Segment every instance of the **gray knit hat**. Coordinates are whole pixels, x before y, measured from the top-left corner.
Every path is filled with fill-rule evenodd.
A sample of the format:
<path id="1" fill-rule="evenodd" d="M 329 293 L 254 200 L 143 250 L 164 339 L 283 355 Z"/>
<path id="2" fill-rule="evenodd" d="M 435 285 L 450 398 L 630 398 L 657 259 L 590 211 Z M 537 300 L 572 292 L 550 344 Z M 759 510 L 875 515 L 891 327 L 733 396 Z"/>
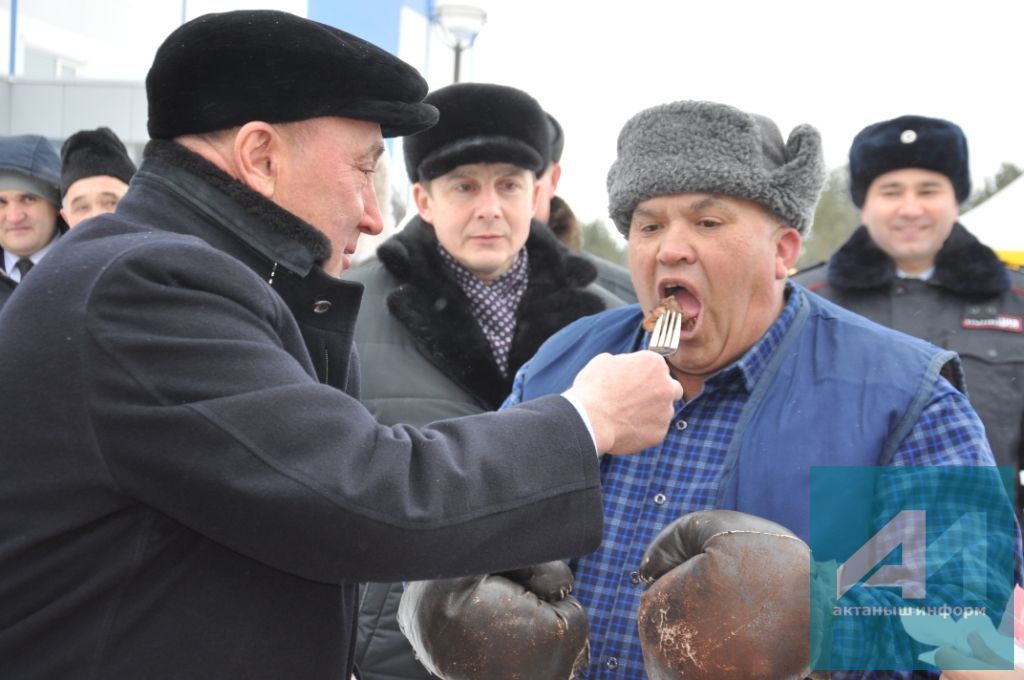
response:
<path id="1" fill-rule="evenodd" d="M 682 101 L 654 107 L 641 112 L 626 123 L 618 138 L 618 156 L 608 173 L 609 212 L 619 231 L 627 236 L 633 211 L 639 203 L 652 197 L 682 193 L 714 193 L 748 200 L 761 204 L 804 235 L 809 230 L 825 174 L 820 135 L 816 129 L 806 124 L 794 128 L 785 144 L 776 124 L 765 117 L 713 102 Z"/>

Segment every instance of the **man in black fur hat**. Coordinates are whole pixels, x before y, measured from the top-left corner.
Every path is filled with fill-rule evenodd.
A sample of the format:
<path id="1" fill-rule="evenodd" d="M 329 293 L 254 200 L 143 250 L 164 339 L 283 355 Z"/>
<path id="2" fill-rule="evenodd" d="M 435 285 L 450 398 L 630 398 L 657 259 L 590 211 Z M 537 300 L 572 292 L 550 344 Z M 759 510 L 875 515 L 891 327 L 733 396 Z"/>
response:
<path id="1" fill-rule="evenodd" d="M 964 365 L 970 401 L 981 418 L 998 464 L 1020 470 L 1024 449 L 1024 275 L 1009 269 L 959 222 L 960 206 L 970 195 L 967 139 L 959 126 L 946 120 L 909 115 L 869 125 L 856 136 L 850 150 L 851 197 L 861 212 L 861 225 L 827 262 L 800 273 L 794 279 L 823 296 L 877 322 L 958 352 Z M 1015 508 L 1021 514 L 1020 487 Z"/>
<path id="2" fill-rule="evenodd" d="M 483 414 L 419 428 L 380 425 L 359 402 L 352 334 L 363 288 L 339 279 L 361 233 L 377 233 L 382 227 L 371 176 L 386 136 L 415 133 L 435 123 L 436 108 L 422 102 L 427 84 L 413 68 L 355 35 L 281 11 L 243 10 L 202 16 L 177 28 L 158 50 L 147 79 L 149 145 L 119 207 L 63 237 L 0 312 L 0 508 L 0 673 L 6 678 L 216 678 L 342 680 L 351 676 L 357 582 L 409 580 L 510 568 L 586 553 L 598 545 L 602 520 L 597 452 L 630 451 L 661 439 L 680 390 L 654 353 L 640 352 L 595 361 L 565 393 L 501 414 Z"/>
<path id="3" fill-rule="evenodd" d="M 550 335 L 576 319 L 623 303 L 594 282 L 597 270 L 584 259 L 565 250 L 546 226 L 532 217 L 540 194 L 538 177 L 549 165 L 551 142 L 546 114 L 531 96 L 515 88 L 493 84 L 459 83 L 429 93 L 424 101 L 439 108 L 439 125 L 404 139 L 406 165 L 419 215 L 378 249 L 375 258 L 345 276 L 365 285 L 364 304 L 355 330 L 361 365 L 363 401 L 381 422 L 422 425 L 435 420 L 497 409 L 511 390 L 514 373 Z M 371 584 L 363 605 L 359 646 L 360 666 L 364 679 L 429 678 L 399 632 L 394 618 L 402 587 Z"/>
<path id="4" fill-rule="evenodd" d="M 61 183 L 62 203 L 61 214 L 71 229 L 84 220 L 95 215 L 114 211 L 117 204 L 127 191 L 128 184 L 136 169 L 123 143 L 112 130 L 106 127 L 101 127 L 94 130 L 82 130 L 65 139 L 61 152 Z"/>

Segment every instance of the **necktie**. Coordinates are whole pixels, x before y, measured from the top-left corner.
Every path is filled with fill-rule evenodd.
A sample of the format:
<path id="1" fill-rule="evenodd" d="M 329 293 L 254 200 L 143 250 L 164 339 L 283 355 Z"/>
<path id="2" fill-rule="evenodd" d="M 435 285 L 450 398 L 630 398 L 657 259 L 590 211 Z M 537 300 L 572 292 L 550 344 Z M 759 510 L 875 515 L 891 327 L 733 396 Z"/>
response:
<path id="1" fill-rule="evenodd" d="M 34 265 L 34 264 L 30 259 L 26 258 L 21 258 L 15 263 L 15 267 L 19 270 L 22 281 L 28 272 Z"/>

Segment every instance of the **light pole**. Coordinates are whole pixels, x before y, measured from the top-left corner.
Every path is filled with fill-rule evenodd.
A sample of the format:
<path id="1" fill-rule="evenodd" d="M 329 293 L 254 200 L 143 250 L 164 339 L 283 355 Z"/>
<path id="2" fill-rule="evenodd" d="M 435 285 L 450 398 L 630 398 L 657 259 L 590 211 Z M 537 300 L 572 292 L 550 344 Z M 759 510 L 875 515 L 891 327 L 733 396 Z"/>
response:
<path id="1" fill-rule="evenodd" d="M 483 9 L 470 5 L 463 5 L 443 4 L 435 7 L 433 19 L 441 28 L 444 41 L 454 52 L 454 82 L 459 82 L 460 76 L 461 55 L 463 51 L 470 48 L 486 21 L 486 14 Z"/>
<path id="2" fill-rule="evenodd" d="M 9 76 L 14 77 L 16 73 L 16 57 L 17 35 L 18 4 L 17 0 L 12 0 L 10 6 L 10 40 L 9 49 Z"/>

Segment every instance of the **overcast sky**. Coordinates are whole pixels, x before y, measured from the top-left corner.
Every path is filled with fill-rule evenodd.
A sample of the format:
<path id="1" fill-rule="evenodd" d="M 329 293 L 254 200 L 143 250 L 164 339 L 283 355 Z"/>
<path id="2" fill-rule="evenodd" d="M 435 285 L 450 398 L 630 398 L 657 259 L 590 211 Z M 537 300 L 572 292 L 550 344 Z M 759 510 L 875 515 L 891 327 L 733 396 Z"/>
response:
<path id="1" fill-rule="evenodd" d="M 1017 0 L 847 0 L 718 0 L 714 2 L 635 0 L 601 3 L 572 0 L 476 0 L 488 13 L 488 22 L 464 60 L 463 79 L 504 83 L 527 90 L 561 121 L 566 133 L 561 193 L 584 220 L 606 217 L 604 178 L 613 159 L 617 132 L 630 116 L 646 107 L 681 99 L 704 99 L 727 103 L 774 118 L 785 136 L 795 125 L 808 122 L 821 130 L 828 167 L 844 165 L 852 137 L 866 124 L 908 113 L 945 117 L 962 125 L 968 137 L 975 185 L 994 174 L 1003 160 L 1024 167 L 1024 14 Z M 157 44 L 181 21 L 182 3 L 177 0 L 89 0 L 19 0 L 20 10 L 104 37 L 97 42 L 99 77 L 143 79 Z M 242 7 L 272 7 L 305 14 L 305 2 L 291 0 L 236 2 L 229 0 L 187 0 L 187 16 Z"/>

